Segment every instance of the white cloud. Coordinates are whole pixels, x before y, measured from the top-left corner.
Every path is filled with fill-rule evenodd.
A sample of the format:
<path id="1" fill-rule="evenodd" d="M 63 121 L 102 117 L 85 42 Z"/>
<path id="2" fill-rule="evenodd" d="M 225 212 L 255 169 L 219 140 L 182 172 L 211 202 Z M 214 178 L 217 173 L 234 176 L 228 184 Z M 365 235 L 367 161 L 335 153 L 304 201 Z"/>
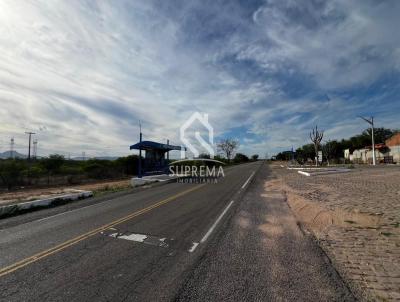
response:
<path id="1" fill-rule="evenodd" d="M 18 148 L 26 148 L 24 131 L 33 130 L 38 133 L 39 149 L 43 154 L 57 152 L 79 156 L 83 150 L 89 155 L 118 155 L 129 154 L 128 146 L 138 139 L 138 120 L 142 120 L 145 138 L 164 141 L 168 138 L 173 143 L 178 144 L 179 125 L 194 111 L 208 112 L 217 136 L 235 133 L 235 128 L 248 129 L 250 138 L 240 147 L 247 152 L 264 154 L 263 149 L 271 152 L 292 144 L 300 144 L 306 140 L 308 128 L 317 122 L 334 129 L 330 132 L 337 137 L 348 134 L 345 128 L 338 127 L 341 122 L 351 125 L 355 112 L 363 109 L 361 100 L 354 96 L 343 96 L 338 90 L 368 85 L 392 70 L 398 71 L 400 64 L 399 38 L 397 34 L 399 3 L 390 1 L 386 3 L 334 1 L 324 5 L 307 5 L 300 7 L 297 1 L 270 1 L 261 7 L 251 8 L 251 13 L 243 13 L 240 6 L 233 2 L 221 9 L 221 5 L 185 2 L 181 6 L 165 9 L 168 4 L 145 1 L 96 2 L 90 1 L 34 1 L 0 1 L 0 139 L 2 152 L 8 148 L 9 137 L 15 136 Z M 309 77 L 312 83 L 301 96 L 294 96 L 285 89 L 293 76 Z M 333 96 L 331 102 L 320 102 L 317 97 L 322 91 L 329 91 Z M 396 120 L 386 112 L 381 112 L 382 118 L 394 125 Z"/>
<path id="2" fill-rule="evenodd" d="M 270 0 L 266 5 L 259 8 L 253 15 L 253 20 L 258 26 L 253 43 L 240 46 L 239 59 L 252 59 L 268 70 L 284 69 L 291 65 L 314 78 L 322 89 L 331 89 L 349 87 L 353 85 L 368 85 L 392 68 L 399 72 L 400 60 L 399 52 L 400 38 L 397 33 L 400 23 L 398 16 L 400 9 L 400 3 L 396 1 L 347 1 L 343 0 L 325 1 L 281 1 Z"/>

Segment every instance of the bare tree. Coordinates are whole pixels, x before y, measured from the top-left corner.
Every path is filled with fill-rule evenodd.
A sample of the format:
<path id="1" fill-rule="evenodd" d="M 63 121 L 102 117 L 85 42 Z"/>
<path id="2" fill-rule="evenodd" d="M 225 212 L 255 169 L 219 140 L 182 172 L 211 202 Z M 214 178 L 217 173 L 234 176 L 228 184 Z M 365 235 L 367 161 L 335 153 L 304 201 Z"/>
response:
<path id="1" fill-rule="evenodd" d="M 315 129 L 312 129 L 312 132 L 310 132 L 310 138 L 314 145 L 315 153 L 315 158 L 316 166 L 318 166 L 318 147 L 319 147 L 323 137 L 323 131 L 319 131 L 316 124 Z"/>
<path id="2" fill-rule="evenodd" d="M 223 152 L 229 163 L 231 159 L 232 158 L 235 151 L 239 146 L 239 142 L 237 140 L 229 138 L 221 140 L 217 143 L 217 147 L 219 152 Z"/>

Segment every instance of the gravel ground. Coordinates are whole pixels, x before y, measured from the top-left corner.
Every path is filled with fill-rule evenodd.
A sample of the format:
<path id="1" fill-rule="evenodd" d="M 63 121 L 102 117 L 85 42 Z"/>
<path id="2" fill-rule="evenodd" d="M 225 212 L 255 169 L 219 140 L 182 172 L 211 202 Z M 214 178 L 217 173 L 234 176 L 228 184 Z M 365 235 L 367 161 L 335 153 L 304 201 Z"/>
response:
<path id="1" fill-rule="evenodd" d="M 294 171 L 275 166 L 273 171 L 280 181 L 280 185 L 286 190 L 289 203 L 300 220 L 306 221 L 305 225 L 314 232 L 321 246 L 329 256 L 342 276 L 346 279 L 353 290 L 363 299 L 377 301 L 400 301 L 400 166 L 360 167 L 348 173 L 315 176 L 309 177 L 303 176 Z M 309 209 L 308 216 L 303 209 Z M 313 218 L 309 213 L 317 213 Z"/>

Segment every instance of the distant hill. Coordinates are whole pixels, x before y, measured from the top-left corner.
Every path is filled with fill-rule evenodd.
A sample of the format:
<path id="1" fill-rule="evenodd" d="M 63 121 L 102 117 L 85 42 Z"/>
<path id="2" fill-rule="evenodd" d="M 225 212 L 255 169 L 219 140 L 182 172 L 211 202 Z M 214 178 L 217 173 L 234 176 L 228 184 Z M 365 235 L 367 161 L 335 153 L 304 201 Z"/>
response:
<path id="1" fill-rule="evenodd" d="M 27 156 L 19 153 L 16 151 L 7 151 L 0 153 L 0 159 L 15 158 L 27 158 Z"/>

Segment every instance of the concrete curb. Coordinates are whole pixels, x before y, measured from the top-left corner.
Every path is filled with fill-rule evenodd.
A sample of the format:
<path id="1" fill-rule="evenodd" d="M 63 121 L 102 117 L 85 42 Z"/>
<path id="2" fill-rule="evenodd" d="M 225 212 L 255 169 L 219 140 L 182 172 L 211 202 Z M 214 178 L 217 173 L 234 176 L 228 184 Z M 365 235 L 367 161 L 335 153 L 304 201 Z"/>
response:
<path id="1" fill-rule="evenodd" d="M 21 212 L 25 212 L 36 208 L 47 207 L 54 205 L 67 203 L 68 202 L 86 198 L 94 196 L 92 191 L 74 190 L 77 193 L 71 193 L 47 198 L 15 204 L 11 204 L 3 206 L 0 206 L 0 218 L 7 216 L 15 215 Z"/>
<path id="2" fill-rule="evenodd" d="M 312 171 L 308 172 L 302 171 L 296 171 L 300 174 L 307 176 L 327 175 L 330 174 L 345 173 L 353 171 L 350 169 L 337 169 L 339 170 L 335 170 L 317 171 Z"/>
<path id="3" fill-rule="evenodd" d="M 287 167 L 288 170 L 313 170 L 317 171 L 322 170 L 326 170 L 330 168 L 322 167 Z"/>
<path id="4" fill-rule="evenodd" d="M 141 178 L 143 179 L 136 178 L 132 178 L 130 182 L 132 187 L 134 188 L 151 184 L 158 183 L 158 182 L 167 184 L 168 183 L 176 182 L 177 180 L 177 178 L 165 179 L 147 179 Z"/>
<path id="5" fill-rule="evenodd" d="M 336 166 L 330 165 L 332 166 L 322 166 L 324 167 L 318 166 L 310 166 L 296 167 L 288 166 L 287 169 L 290 170 L 299 170 L 324 171 L 328 171 L 342 169 L 347 169 L 346 166 Z"/>

